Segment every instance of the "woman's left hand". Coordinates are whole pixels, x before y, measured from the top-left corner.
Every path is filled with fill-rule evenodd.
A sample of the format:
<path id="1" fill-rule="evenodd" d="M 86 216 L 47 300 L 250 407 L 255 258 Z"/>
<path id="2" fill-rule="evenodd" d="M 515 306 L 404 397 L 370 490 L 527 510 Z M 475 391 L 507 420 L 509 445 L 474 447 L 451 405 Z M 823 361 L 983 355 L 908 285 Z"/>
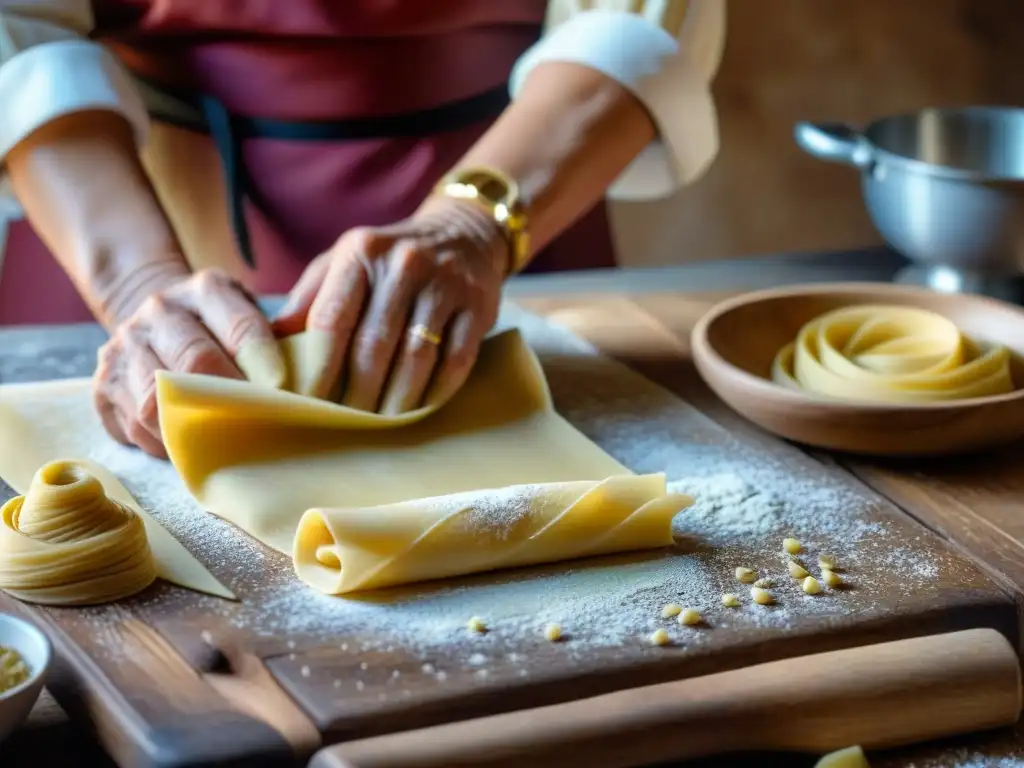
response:
<path id="1" fill-rule="evenodd" d="M 471 205 L 447 198 L 431 198 L 413 217 L 389 226 L 356 228 L 344 234 L 331 249 L 315 259 L 300 278 L 273 326 L 280 336 L 304 330 L 319 337 L 325 363 L 317 378 L 316 397 L 334 397 L 352 408 L 394 414 L 414 409 L 429 401 L 446 400 L 463 384 L 472 369 L 483 338 L 496 321 L 508 262 L 508 244 L 500 228 L 489 216 Z"/>

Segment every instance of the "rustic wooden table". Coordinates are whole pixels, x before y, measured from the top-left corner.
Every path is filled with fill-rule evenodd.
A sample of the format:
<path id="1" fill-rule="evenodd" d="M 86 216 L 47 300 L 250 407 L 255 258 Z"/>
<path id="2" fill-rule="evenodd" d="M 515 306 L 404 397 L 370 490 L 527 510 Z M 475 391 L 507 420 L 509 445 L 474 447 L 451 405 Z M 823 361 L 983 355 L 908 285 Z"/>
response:
<path id="1" fill-rule="evenodd" d="M 889 281 L 903 262 L 884 249 L 831 254 L 768 257 L 746 262 L 721 262 L 660 269 L 612 271 L 573 276 L 520 277 L 509 286 L 508 296 L 528 309 L 552 316 L 583 334 L 604 350 L 628 358 L 629 335 L 622 327 L 635 326 L 649 336 L 653 329 L 676 354 L 685 357 L 689 329 L 700 314 L 718 298 L 741 291 L 788 283 L 856 280 Z M 942 536 L 983 568 L 1019 602 L 1024 576 L 1024 522 L 1018 513 L 1024 498 L 1024 480 L 1013 471 L 1020 463 L 1020 450 L 976 460 L 907 465 L 859 461 L 833 456 L 815 457 L 851 474 L 895 502 L 910 518 Z M 92 370 L 95 348 L 102 342 L 103 334 L 95 325 L 0 330 L 0 383 L 86 375 Z M 110 766 L 114 763 L 67 718 L 50 696 L 44 694 L 27 724 L 0 748 L 0 764 L 14 768 L 52 764 Z M 1024 766 L 1024 733 L 1012 730 L 878 756 L 873 766 Z M 731 429 L 752 429 L 716 401 L 691 370 L 681 385 L 685 398 L 708 416 Z M 29 358 L 16 352 L 21 346 L 44 347 L 52 354 Z M 785 765 L 808 764 L 801 758 L 785 757 Z M 756 765 L 775 764 L 775 759 L 757 758 Z M 606 336 L 602 328 L 616 330 Z"/>

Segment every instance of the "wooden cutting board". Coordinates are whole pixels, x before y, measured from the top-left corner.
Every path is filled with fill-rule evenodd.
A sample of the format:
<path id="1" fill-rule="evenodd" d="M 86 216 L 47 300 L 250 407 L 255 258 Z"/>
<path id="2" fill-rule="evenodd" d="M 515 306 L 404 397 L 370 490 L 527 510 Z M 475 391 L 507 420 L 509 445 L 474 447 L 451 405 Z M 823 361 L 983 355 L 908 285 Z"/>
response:
<path id="1" fill-rule="evenodd" d="M 696 381 L 679 331 L 705 304 L 669 296 L 671 325 L 619 298 L 582 302 L 525 302 L 551 314 L 653 380 L 691 400 L 652 410 L 643 406 L 653 395 L 638 381 L 635 394 L 601 387 L 612 363 L 595 357 L 586 396 L 625 429 L 605 431 L 590 423 L 596 440 L 613 453 L 645 456 L 621 440 L 643 441 L 671 426 L 675 450 L 724 457 L 719 487 L 740 483 L 739 496 L 727 496 L 718 510 L 703 508 L 675 553 L 612 559 L 479 577 L 390 596 L 365 608 L 382 621 L 342 622 L 318 598 L 305 610 L 300 600 L 269 599 L 293 580 L 286 558 L 250 547 L 226 552 L 207 565 L 244 599 L 236 605 L 161 584 L 125 604 L 84 610 L 24 608 L 4 599 L 2 609 L 20 610 L 46 626 L 61 657 L 51 688 L 71 714 L 95 730 L 108 751 L 125 766 L 300 764 L 318 744 L 551 703 L 638 685 L 694 676 L 807 653 L 972 627 L 991 626 L 1017 641 L 1017 614 L 1007 590 L 833 461 L 810 456 L 729 417 Z M 846 559 L 849 589 L 812 598 L 802 595 L 787 575 L 778 552 L 785 531 Z M 574 420 L 580 370 L 551 355 L 544 360 L 558 408 Z M 775 579 L 778 606 L 753 606 L 731 574 L 741 564 Z M 699 629 L 683 628 L 658 616 L 661 604 L 674 600 L 699 607 L 709 621 Z M 491 632 L 479 639 L 451 626 L 477 612 L 491 623 Z M 782 478 L 777 505 L 764 488 L 741 485 L 748 461 L 750 476 Z M 569 640 L 556 644 L 543 640 L 542 627 L 548 615 L 559 617 Z M 813 514 L 784 488 L 833 488 L 832 495 L 808 492 Z M 656 649 L 645 638 L 657 626 L 667 627 L 675 642 Z M 724 591 L 738 592 L 747 604 L 733 613 L 717 604 Z M 758 520 L 762 513 L 779 518 L 770 532 Z M 746 503 L 750 515 L 736 517 L 731 510 Z M 714 466 L 694 467 L 695 475 L 717 472 Z M 222 658 L 205 651 L 211 643 L 224 651 Z"/>

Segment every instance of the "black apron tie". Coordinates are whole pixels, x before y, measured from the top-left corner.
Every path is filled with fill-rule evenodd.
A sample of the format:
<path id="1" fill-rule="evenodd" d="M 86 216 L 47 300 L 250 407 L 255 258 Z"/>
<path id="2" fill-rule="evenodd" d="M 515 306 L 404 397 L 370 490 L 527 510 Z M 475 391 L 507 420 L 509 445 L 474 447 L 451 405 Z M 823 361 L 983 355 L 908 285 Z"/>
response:
<path id="1" fill-rule="evenodd" d="M 237 246 L 242 258 L 250 268 L 255 268 L 255 258 L 252 250 L 251 239 L 245 213 L 245 202 L 252 188 L 242 154 L 241 142 L 234 124 L 234 119 L 220 100 L 205 95 L 200 97 L 200 105 L 207 124 L 210 135 L 215 144 L 221 164 L 227 195 L 228 215 Z"/>
<path id="2" fill-rule="evenodd" d="M 395 115 L 326 121 L 285 121 L 232 115 L 221 101 L 211 96 L 190 97 L 147 82 L 152 87 L 198 107 L 204 116 L 206 128 L 215 144 L 223 170 L 230 222 L 239 252 L 249 268 L 255 268 L 255 260 L 245 210 L 245 202 L 259 204 L 253 198 L 254 191 L 242 152 L 242 141 L 248 138 L 262 138 L 293 141 L 350 141 L 380 139 L 419 138 L 445 132 L 459 130 L 500 115 L 510 101 L 506 83 L 478 95 L 430 109 Z M 154 114 L 154 118 L 181 125 L 181 121 Z"/>

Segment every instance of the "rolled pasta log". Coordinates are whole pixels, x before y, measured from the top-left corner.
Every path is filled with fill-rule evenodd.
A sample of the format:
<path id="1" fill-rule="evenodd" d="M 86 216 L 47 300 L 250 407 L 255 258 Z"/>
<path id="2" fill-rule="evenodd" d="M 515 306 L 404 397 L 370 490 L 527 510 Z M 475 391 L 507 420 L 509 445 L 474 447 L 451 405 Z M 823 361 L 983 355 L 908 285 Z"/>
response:
<path id="1" fill-rule="evenodd" d="M 293 553 L 297 576 L 314 587 L 329 594 L 342 594 L 492 570 L 540 564 L 569 559 L 668 546 L 672 544 L 671 521 L 676 514 L 693 503 L 688 495 L 667 494 L 664 475 L 621 476 L 600 481 L 565 482 L 476 491 L 366 508 L 311 509 L 304 514 L 298 526 Z"/>
<path id="2" fill-rule="evenodd" d="M 803 326 L 794 342 L 780 350 L 773 363 L 772 379 L 782 386 L 838 399 L 898 403 L 946 401 L 1008 393 L 1014 390 L 1008 349 L 997 345 L 980 345 L 960 332 L 952 322 L 937 314 L 917 308 L 863 305 L 845 308 L 826 313 Z"/>
<path id="3" fill-rule="evenodd" d="M 143 521 L 133 510 L 107 497 L 101 483 L 76 462 L 55 460 L 38 470 L 26 494 L 11 499 L 0 510 L 0 588 L 21 601 L 52 605 L 80 605 L 105 603 L 135 594 L 150 585 L 156 577 L 156 565 L 147 539 Z"/>

